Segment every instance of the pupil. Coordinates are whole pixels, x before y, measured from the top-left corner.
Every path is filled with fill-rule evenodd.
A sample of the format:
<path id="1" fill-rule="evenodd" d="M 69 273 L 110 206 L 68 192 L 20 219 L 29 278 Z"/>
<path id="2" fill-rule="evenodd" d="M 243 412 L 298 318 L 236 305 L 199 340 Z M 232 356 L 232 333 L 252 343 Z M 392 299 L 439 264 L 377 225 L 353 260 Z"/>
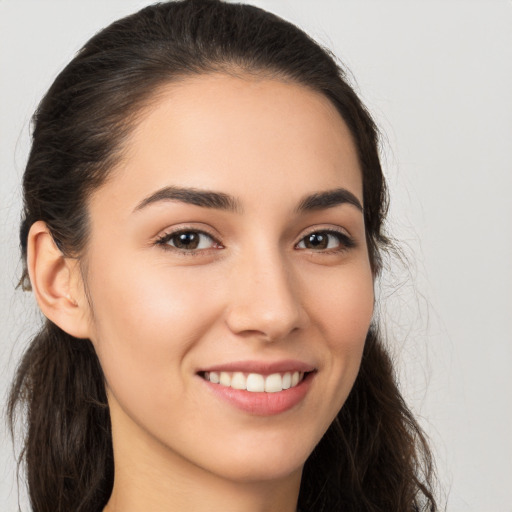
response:
<path id="1" fill-rule="evenodd" d="M 317 233 L 315 233 L 308 236 L 308 244 L 310 247 L 317 248 L 323 248 L 327 247 L 327 238 L 328 237 L 323 234 Z"/>
<path id="2" fill-rule="evenodd" d="M 187 232 L 189 233 L 182 233 L 176 236 L 176 247 L 180 248 L 189 249 L 193 249 L 197 247 L 199 242 L 199 238 L 196 233 Z"/>

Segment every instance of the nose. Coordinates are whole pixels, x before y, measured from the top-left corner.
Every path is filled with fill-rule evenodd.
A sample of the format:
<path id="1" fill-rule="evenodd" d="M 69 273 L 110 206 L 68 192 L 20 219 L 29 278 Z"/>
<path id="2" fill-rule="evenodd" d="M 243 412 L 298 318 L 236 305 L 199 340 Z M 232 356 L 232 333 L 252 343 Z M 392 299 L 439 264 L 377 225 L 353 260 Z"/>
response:
<path id="1" fill-rule="evenodd" d="M 298 283 L 290 266 L 280 254 L 278 250 L 266 251 L 259 250 L 250 254 L 240 255 L 239 261 L 232 268 L 229 288 L 230 298 L 226 314 L 226 322 L 231 331 L 238 335 L 257 338 L 267 341 L 275 341 L 286 338 L 289 334 L 306 326 L 308 321 L 307 314 L 301 302 Z"/>

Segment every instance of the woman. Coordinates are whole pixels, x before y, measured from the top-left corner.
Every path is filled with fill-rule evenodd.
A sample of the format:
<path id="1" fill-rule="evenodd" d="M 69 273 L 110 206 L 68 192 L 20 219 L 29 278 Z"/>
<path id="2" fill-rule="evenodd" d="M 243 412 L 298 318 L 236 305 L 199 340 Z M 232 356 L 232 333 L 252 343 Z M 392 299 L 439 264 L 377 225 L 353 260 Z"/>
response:
<path id="1" fill-rule="evenodd" d="M 391 364 L 372 318 L 374 302 L 373 284 L 380 271 L 380 253 L 389 245 L 382 227 L 386 211 L 386 191 L 379 160 L 375 125 L 332 58 L 295 26 L 257 8 L 209 0 L 191 0 L 154 5 L 111 25 L 90 40 L 54 82 L 35 114 L 32 148 L 24 177 L 24 215 L 20 236 L 25 268 L 22 284 L 33 291 L 47 322 L 25 354 L 11 392 L 9 408 L 12 421 L 18 406 L 26 407 L 28 426 L 24 454 L 33 511 L 230 510 L 236 511 L 435 510 L 428 445 L 396 387 Z"/>

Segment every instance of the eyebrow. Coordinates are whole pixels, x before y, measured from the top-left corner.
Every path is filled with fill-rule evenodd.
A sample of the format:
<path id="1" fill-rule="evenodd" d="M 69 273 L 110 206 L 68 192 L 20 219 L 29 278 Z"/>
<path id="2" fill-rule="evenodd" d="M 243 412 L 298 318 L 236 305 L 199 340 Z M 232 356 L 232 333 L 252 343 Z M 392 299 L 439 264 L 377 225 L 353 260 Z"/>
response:
<path id="1" fill-rule="evenodd" d="M 218 209 L 238 213 L 242 212 L 242 208 L 240 202 L 234 197 L 222 192 L 218 192 L 193 188 L 187 188 L 171 186 L 167 186 L 160 189 L 144 199 L 137 205 L 134 211 L 139 211 L 152 204 L 163 201 L 177 201 L 205 208 Z M 347 189 L 341 188 L 336 189 L 314 193 L 303 198 L 299 203 L 296 209 L 298 213 L 331 208 L 343 204 L 350 204 L 354 206 L 363 213 L 363 207 L 357 197 Z"/>
<path id="2" fill-rule="evenodd" d="M 354 206 L 362 212 L 364 211 L 361 203 L 357 197 L 351 192 L 343 188 L 337 188 L 339 189 L 330 190 L 323 192 L 315 193 L 307 196 L 301 200 L 296 210 L 299 213 L 330 208 L 344 204 L 350 204 Z"/>
<path id="3" fill-rule="evenodd" d="M 168 186 L 155 192 L 141 201 L 136 207 L 134 211 L 138 211 L 152 204 L 162 201 L 177 201 L 202 207 L 237 212 L 241 212 L 241 206 L 238 200 L 227 194 L 221 192 L 207 191 L 199 189 Z"/>

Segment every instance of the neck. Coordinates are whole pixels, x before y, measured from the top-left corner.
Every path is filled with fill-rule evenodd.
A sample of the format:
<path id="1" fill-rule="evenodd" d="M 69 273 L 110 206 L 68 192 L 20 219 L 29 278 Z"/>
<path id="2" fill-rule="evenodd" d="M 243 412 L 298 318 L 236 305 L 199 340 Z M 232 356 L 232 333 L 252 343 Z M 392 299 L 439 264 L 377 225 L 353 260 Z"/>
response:
<path id="1" fill-rule="evenodd" d="M 190 480 L 182 475 L 164 482 L 160 479 L 150 482 L 146 479 L 131 474 L 130 478 L 116 478 L 112 495 L 106 507 L 103 512 L 133 512 L 143 510 L 150 510 L 154 512 L 172 512 L 185 510 L 189 512 L 208 512 L 212 510 L 221 510 L 225 512 L 278 512 L 295 512 L 298 493 L 293 486 L 283 483 L 275 482 L 271 485 L 264 483 L 241 484 L 234 481 L 231 485 L 225 481 L 221 484 L 213 479 Z"/>

